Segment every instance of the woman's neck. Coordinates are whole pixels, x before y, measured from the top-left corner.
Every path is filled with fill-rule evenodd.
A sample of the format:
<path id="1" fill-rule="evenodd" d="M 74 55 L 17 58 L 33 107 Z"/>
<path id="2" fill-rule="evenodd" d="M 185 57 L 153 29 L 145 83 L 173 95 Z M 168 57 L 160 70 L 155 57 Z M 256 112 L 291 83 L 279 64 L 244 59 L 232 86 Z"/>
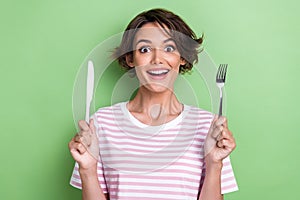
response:
<path id="1" fill-rule="evenodd" d="M 144 87 L 140 87 L 134 99 L 129 102 L 127 106 L 128 109 L 131 113 L 134 116 L 140 121 L 146 124 L 151 125 L 160 125 L 170 121 L 175 118 L 181 113 L 183 109 L 183 105 L 179 102 L 172 90 L 166 90 L 162 92 L 152 92 L 148 90 Z"/>

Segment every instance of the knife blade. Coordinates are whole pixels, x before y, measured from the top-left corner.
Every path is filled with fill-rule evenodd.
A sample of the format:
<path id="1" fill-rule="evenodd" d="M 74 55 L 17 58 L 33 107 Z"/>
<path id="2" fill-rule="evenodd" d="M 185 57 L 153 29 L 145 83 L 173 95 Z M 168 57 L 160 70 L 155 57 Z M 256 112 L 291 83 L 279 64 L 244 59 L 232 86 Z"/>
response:
<path id="1" fill-rule="evenodd" d="M 90 108 L 93 97 L 94 83 L 94 66 L 92 61 L 90 60 L 89 59 L 88 64 L 87 78 L 86 93 L 86 111 L 85 120 L 88 124 L 89 123 L 90 113 Z"/>

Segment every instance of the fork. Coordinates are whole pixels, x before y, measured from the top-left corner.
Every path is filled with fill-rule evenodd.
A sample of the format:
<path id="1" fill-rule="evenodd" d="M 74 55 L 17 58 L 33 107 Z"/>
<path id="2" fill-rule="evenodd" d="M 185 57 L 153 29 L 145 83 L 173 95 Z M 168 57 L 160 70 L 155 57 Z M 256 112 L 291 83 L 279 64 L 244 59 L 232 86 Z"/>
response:
<path id="1" fill-rule="evenodd" d="M 222 107 L 223 95 L 222 88 L 224 87 L 225 83 L 226 74 L 227 70 L 227 64 L 220 64 L 217 72 L 216 79 L 216 83 L 219 89 L 220 93 L 220 101 L 219 112 L 219 116 L 222 116 Z"/>

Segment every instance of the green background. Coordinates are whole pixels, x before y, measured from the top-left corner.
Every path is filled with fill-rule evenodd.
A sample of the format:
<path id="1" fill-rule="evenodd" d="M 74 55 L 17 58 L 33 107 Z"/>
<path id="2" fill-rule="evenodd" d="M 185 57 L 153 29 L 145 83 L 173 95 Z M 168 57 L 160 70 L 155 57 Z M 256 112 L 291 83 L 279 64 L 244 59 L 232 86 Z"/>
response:
<path id="1" fill-rule="evenodd" d="M 0 165 L 0 198 L 9 200 L 22 199 L 64 200 L 81 198 L 80 191 L 71 187 L 69 181 L 74 162 L 68 152 L 67 143 L 76 132 L 72 110 L 72 91 L 77 72 L 85 58 L 94 47 L 112 35 L 121 32 L 132 18 L 138 13 L 146 9 L 157 7 L 168 8 L 183 17 L 199 36 L 204 31 L 206 38 L 204 45 L 215 63 L 228 63 L 230 68 L 226 85 L 226 113 L 237 142 L 237 148 L 232 154 L 232 161 L 240 191 L 226 195 L 225 199 L 251 200 L 256 199 L 273 200 L 298 198 L 300 174 L 299 144 L 300 138 L 299 127 L 300 111 L 297 105 L 300 98 L 298 85 L 300 61 L 299 40 L 300 30 L 298 9 L 300 5 L 296 0 L 277 1 L 255 0 L 250 1 L 232 0 L 221 1 L 217 0 L 196 0 L 132 1 L 68 0 L 64 1 L 52 0 L 0 1 L 0 54 L 1 58 L 0 79 L 1 98 L 0 111 L 1 126 Z M 107 89 L 100 93 L 106 97 L 115 78 L 108 79 Z M 106 99 L 96 105 L 110 103 Z"/>

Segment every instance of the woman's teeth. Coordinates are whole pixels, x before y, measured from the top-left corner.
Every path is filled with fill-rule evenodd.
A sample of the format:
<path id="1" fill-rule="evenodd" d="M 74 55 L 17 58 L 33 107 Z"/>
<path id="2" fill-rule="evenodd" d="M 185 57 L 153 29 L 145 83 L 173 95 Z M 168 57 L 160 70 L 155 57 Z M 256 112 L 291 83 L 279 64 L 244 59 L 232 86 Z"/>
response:
<path id="1" fill-rule="evenodd" d="M 170 71 L 166 69 L 167 70 L 152 70 L 146 71 L 151 75 L 157 76 L 162 75 L 166 74 Z"/>

